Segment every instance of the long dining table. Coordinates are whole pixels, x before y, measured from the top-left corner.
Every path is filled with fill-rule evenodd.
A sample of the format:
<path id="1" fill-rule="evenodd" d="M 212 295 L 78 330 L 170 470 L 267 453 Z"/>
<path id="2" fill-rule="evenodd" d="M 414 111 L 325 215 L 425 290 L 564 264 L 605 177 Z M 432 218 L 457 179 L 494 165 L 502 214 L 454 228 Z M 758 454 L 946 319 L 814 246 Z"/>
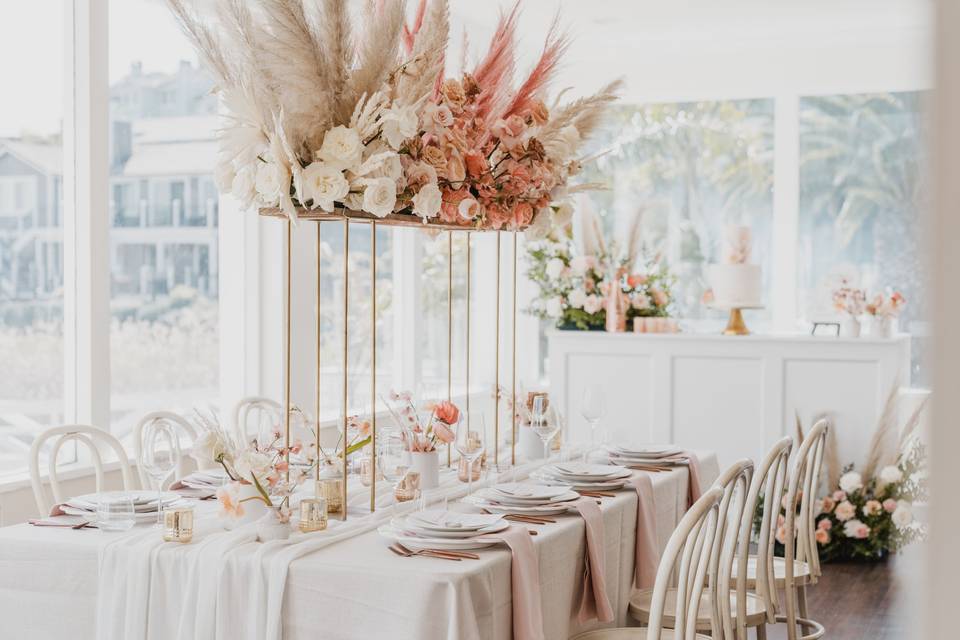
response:
<path id="1" fill-rule="evenodd" d="M 499 546 L 477 551 L 481 559 L 455 562 L 425 557 L 404 558 L 391 553 L 372 522 L 351 535 L 293 560 L 288 566 L 282 598 L 282 636 L 290 640 L 306 639 L 345 640 L 362 638 L 496 640 L 512 638 L 511 551 Z M 0 638 L 69 638 L 77 640 L 106 637 L 98 631 L 98 606 L 103 618 L 104 602 L 100 602 L 106 578 L 102 565 L 105 547 L 132 533 L 100 532 L 94 529 L 51 528 L 20 524 L 0 529 Z M 538 533 L 533 539 L 538 561 L 545 638 L 566 638 L 594 627 L 627 625 L 629 600 L 633 580 L 638 509 L 655 509 L 657 545 L 660 553 L 687 506 L 689 474 L 684 466 L 652 474 L 654 505 L 640 505 L 636 491 L 628 487 L 602 499 L 606 591 L 615 613 L 615 621 L 603 625 L 595 620 L 580 624 L 574 614 L 584 579 L 586 541 L 584 520 L 576 513 L 556 516 L 556 524 L 524 525 Z M 157 559 L 167 577 L 165 584 L 169 594 L 135 593 L 149 609 L 150 623 L 142 638 L 178 638 L 178 598 L 165 596 L 191 587 L 177 560 L 177 543 L 163 543 Z M 715 454 L 698 450 L 701 484 L 704 489 L 720 475 Z M 216 637 L 242 637 L 243 617 L 220 619 Z M 238 587 L 237 608 L 261 606 L 246 588 Z M 457 482 L 455 471 L 444 471 L 443 486 L 462 493 L 465 487 Z M 214 519 L 215 503 L 200 503 L 198 518 Z M 389 508 L 365 518 L 389 518 Z M 126 613 L 118 606 L 115 615 L 120 618 Z M 137 536 L 150 536 L 136 526 Z"/>

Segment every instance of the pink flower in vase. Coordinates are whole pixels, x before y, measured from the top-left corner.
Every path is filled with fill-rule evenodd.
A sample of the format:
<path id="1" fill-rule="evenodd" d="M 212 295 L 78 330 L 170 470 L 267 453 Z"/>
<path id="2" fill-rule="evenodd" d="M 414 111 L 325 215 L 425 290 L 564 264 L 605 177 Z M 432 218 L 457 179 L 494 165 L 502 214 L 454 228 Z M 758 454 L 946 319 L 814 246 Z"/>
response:
<path id="1" fill-rule="evenodd" d="M 815 539 L 819 545 L 827 545 L 830 541 L 830 535 L 827 530 L 823 529 L 818 529 L 815 533 Z"/>
<path id="2" fill-rule="evenodd" d="M 822 530 L 828 531 L 832 529 L 832 521 L 828 518 L 824 518 L 817 522 L 817 529 Z"/>
<path id="3" fill-rule="evenodd" d="M 891 498 L 887 498 L 889 499 L 884 500 L 882 504 L 884 511 L 888 513 L 893 513 L 896 509 L 898 505 L 897 501 Z"/>
<path id="4" fill-rule="evenodd" d="M 846 500 L 847 496 L 846 491 L 838 490 L 833 493 L 832 497 L 834 501 L 838 503 Z"/>
<path id="5" fill-rule="evenodd" d="M 454 442 L 455 436 L 453 432 L 447 424 L 441 421 L 436 421 L 433 426 L 433 431 L 437 438 L 439 440 L 443 443 L 448 444 Z"/>
<path id="6" fill-rule="evenodd" d="M 822 509 L 823 513 L 828 513 L 832 512 L 836 505 L 836 504 L 832 497 L 826 496 L 822 499 Z"/>

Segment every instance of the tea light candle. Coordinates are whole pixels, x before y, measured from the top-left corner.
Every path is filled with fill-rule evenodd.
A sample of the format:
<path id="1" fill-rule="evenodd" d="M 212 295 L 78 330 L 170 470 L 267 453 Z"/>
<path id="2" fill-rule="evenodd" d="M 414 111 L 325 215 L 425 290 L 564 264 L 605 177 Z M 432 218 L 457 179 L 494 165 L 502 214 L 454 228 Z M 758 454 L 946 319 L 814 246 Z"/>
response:
<path id="1" fill-rule="evenodd" d="M 395 498 L 397 502 L 404 502 L 414 500 L 419 493 L 420 481 L 420 476 L 419 472 L 413 471 L 409 471 L 405 475 L 397 484 L 394 491 Z"/>
<path id="2" fill-rule="evenodd" d="M 192 539 L 194 516 L 194 512 L 192 508 L 176 508 L 164 510 L 164 528 L 163 539 L 168 542 L 190 543 Z"/>
<path id="3" fill-rule="evenodd" d="M 341 513 L 343 508 L 342 493 L 342 477 L 326 477 L 316 481 L 316 497 L 325 499 L 328 514 L 337 514 Z"/>
<path id="4" fill-rule="evenodd" d="M 300 515 L 299 528 L 301 532 L 306 533 L 314 532 L 323 530 L 327 528 L 328 521 L 327 516 L 327 502 L 325 498 L 321 497 L 317 498 L 304 498 L 300 503 Z"/>

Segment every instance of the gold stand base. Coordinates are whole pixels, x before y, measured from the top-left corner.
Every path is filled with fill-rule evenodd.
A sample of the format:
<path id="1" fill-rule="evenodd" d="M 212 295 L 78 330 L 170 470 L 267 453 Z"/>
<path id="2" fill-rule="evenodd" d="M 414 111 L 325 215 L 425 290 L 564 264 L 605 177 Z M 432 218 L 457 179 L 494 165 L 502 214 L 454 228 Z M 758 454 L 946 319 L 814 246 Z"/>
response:
<path id="1" fill-rule="evenodd" d="M 743 319 L 741 308 L 732 308 L 729 313 L 730 313 L 727 326 L 723 331 L 723 335 L 748 335 L 751 334 Z"/>

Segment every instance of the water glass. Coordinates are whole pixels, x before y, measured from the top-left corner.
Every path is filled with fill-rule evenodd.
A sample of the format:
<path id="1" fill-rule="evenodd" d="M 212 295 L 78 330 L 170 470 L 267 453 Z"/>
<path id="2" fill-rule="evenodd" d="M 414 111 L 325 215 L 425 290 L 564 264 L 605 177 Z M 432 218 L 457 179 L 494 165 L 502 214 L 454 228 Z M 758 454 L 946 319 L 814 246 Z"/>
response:
<path id="1" fill-rule="evenodd" d="M 130 493 L 120 492 L 103 492 L 98 497 L 96 516 L 97 527 L 102 531 L 125 531 L 131 529 L 136 523 L 136 517 L 133 498 Z"/>
<path id="2" fill-rule="evenodd" d="M 603 390 L 601 386 L 594 384 L 585 386 L 581 399 L 580 412 L 590 427 L 591 443 L 591 451 L 596 448 L 596 443 L 597 427 L 605 412 L 605 400 Z"/>

